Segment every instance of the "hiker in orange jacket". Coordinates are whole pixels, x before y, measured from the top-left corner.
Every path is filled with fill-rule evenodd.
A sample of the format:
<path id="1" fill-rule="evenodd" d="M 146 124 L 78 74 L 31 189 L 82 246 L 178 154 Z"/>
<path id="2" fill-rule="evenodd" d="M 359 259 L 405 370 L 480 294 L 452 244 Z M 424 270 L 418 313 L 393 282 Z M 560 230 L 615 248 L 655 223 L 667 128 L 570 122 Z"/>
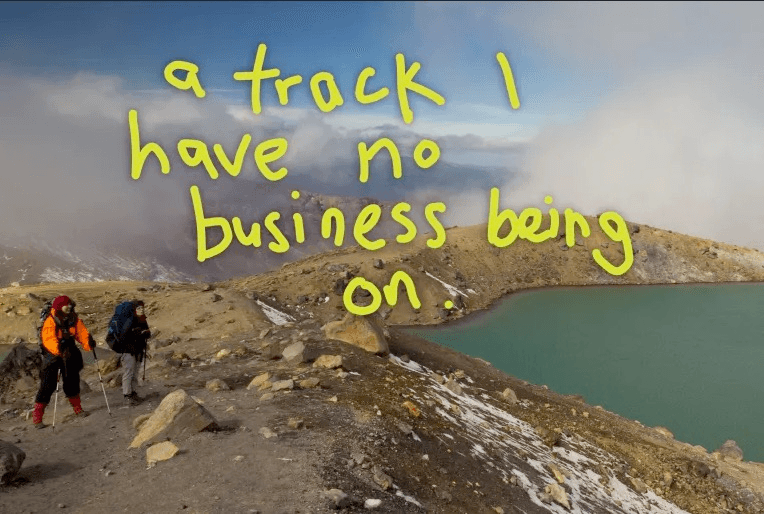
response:
<path id="1" fill-rule="evenodd" d="M 42 353 L 41 384 L 36 397 L 33 422 L 37 428 L 44 428 L 42 420 L 45 409 L 57 387 L 59 372 L 63 378 L 63 390 L 76 415 L 87 416 L 80 404 L 80 372 L 84 366 L 81 352 L 75 345 L 75 340 L 88 352 L 97 345 L 74 310 L 74 303 L 68 296 L 58 296 L 53 301 L 50 313 L 42 327 L 41 333 Z"/>

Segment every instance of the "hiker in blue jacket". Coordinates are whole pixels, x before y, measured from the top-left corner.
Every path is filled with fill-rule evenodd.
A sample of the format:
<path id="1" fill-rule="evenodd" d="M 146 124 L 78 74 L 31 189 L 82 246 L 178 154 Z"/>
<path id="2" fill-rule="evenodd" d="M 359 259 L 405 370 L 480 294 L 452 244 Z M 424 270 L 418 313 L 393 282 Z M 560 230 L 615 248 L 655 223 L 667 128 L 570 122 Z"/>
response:
<path id="1" fill-rule="evenodd" d="M 139 397 L 136 391 L 138 384 L 138 372 L 141 363 L 146 356 L 147 342 L 151 335 L 144 311 L 144 302 L 140 300 L 132 300 L 129 305 L 126 313 L 120 304 L 114 317 L 120 318 L 116 328 L 112 333 L 118 344 L 110 344 L 111 348 L 121 354 L 121 361 L 123 369 L 122 388 L 125 401 L 130 406 L 138 405 L 144 399 Z"/>

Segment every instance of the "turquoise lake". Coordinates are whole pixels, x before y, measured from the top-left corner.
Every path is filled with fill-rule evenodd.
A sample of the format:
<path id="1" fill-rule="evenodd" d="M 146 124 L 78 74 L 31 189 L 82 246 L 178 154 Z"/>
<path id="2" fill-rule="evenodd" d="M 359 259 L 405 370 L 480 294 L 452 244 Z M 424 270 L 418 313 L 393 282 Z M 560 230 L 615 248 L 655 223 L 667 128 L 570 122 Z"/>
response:
<path id="1" fill-rule="evenodd" d="M 744 460 L 764 461 L 764 284 L 726 284 L 714 285 L 597 287 L 541 290 L 510 295 L 488 311 L 475 314 L 452 325 L 428 328 L 408 328 L 407 332 L 490 362 L 501 371 L 536 384 L 545 384 L 558 393 L 583 395 L 589 404 L 598 405 L 648 426 L 666 426 L 678 439 L 714 451 L 728 439 L 734 439 L 744 452 Z"/>

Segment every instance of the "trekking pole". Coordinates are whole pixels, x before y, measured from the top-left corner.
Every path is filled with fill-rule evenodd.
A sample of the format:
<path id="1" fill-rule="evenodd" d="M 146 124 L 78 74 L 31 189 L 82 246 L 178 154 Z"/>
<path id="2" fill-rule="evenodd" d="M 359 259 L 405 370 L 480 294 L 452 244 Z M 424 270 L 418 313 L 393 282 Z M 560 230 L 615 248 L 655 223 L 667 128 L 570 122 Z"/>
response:
<path id="1" fill-rule="evenodd" d="M 55 429 L 56 416 L 57 406 L 58 393 L 59 389 L 59 384 L 61 375 L 61 371 L 59 367 L 57 374 L 57 380 L 55 397 L 54 408 L 54 415 L 52 427 L 52 431 L 56 430 Z"/>
<path id="2" fill-rule="evenodd" d="M 101 385 L 105 400 L 109 417 L 111 414 L 106 393 L 105 388 L 100 371 L 100 368 L 95 350 L 95 346 L 93 346 L 92 349 L 97 370 L 99 378 L 100 385 Z"/>
<path id="3" fill-rule="evenodd" d="M 144 341 L 143 370 L 143 381 L 145 384 L 146 376 L 145 377 L 146 370 L 146 366 L 148 343 L 148 339 L 147 337 Z"/>

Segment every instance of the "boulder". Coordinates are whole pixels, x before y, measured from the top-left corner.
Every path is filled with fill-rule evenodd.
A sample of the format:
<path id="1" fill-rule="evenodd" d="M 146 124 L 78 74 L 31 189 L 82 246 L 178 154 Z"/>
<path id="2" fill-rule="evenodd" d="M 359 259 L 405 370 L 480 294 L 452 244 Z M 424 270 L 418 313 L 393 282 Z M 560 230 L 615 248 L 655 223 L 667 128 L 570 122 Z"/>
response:
<path id="1" fill-rule="evenodd" d="M 39 371 L 41 363 L 41 353 L 38 346 L 30 347 L 22 340 L 19 340 L 11 349 L 0 365 L 0 401 L 6 401 L 10 398 L 5 398 L 8 394 L 16 381 L 26 377 L 30 378 L 36 383 L 39 376 Z"/>
<path id="2" fill-rule="evenodd" d="M 3 485 L 10 483 L 19 471 L 26 456 L 25 452 L 11 443 L 0 441 L 0 484 Z"/>
<path id="3" fill-rule="evenodd" d="M 217 425 L 215 418 L 203 407 L 191 397 L 183 389 L 178 389 L 165 397 L 149 419 L 142 424 L 138 433 L 130 445 L 130 448 L 137 448 L 146 443 L 158 442 L 169 439 L 178 440 L 185 438 L 204 430 L 215 429 Z"/>
<path id="4" fill-rule="evenodd" d="M 284 349 L 282 353 L 282 358 L 287 362 L 293 365 L 299 364 L 305 361 L 304 355 L 305 349 L 304 343 L 300 342 L 296 342 L 291 344 Z"/>
<path id="5" fill-rule="evenodd" d="M 323 328 L 324 333 L 327 338 L 341 341 L 363 349 L 369 352 L 379 354 L 385 354 L 389 352 L 389 347 L 384 335 L 384 329 L 381 322 L 374 317 L 368 316 L 356 316 L 351 313 L 347 313 L 343 319 L 327 323 Z"/>

